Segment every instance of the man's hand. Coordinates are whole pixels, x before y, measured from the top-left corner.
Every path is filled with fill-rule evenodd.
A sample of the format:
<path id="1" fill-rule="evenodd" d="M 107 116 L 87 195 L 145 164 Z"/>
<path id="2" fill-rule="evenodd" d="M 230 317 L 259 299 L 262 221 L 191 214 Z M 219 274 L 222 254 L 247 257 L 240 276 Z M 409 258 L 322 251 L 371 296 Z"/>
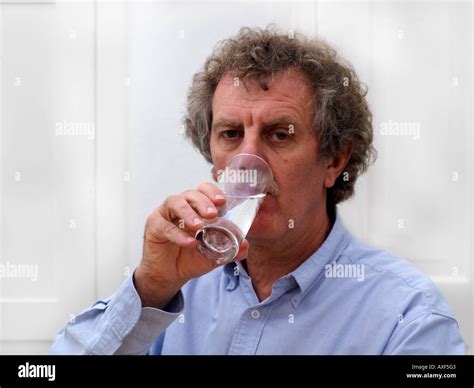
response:
<path id="1" fill-rule="evenodd" d="M 142 259 L 134 274 L 134 282 L 141 299 L 143 307 L 149 306 L 159 308 L 164 308 L 188 280 L 201 276 L 219 266 L 215 261 L 202 256 L 196 248 L 195 232 L 203 226 L 203 219 L 214 219 L 218 213 L 216 206 L 223 206 L 226 200 L 223 192 L 213 184 L 203 183 L 195 190 L 187 191 L 180 195 L 174 195 L 167 198 L 162 205 L 158 208 L 148 217 L 145 228 L 143 255 Z M 245 258 L 249 245 L 248 241 L 244 240 L 235 261 Z"/>

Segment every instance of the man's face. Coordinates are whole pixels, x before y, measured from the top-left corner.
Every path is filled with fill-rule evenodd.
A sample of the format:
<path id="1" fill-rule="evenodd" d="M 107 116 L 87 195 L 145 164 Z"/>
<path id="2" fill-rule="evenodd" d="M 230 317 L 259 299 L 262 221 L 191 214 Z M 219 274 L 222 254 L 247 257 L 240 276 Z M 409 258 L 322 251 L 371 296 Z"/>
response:
<path id="1" fill-rule="evenodd" d="M 270 166 L 280 190 L 278 195 L 267 195 L 247 236 L 249 240 L 270 240 L 284 237 L 290 231 L 301 231 L 315 226 L 320 222 L 316 218 L 326 206 L 326 197 L 324 183 L 326 172 L 324 165 L 317 161 L 318 151 L 318 142 L 312 130 L 314 115 L 314 95 L 310 88 L 305 86 L 305 80 L 297 70 L 287 70 L 266 81 L 270 90 L 262 90 L 255 81 L 247 82 L 248 91 L 241 81 L 238 86 L 231 74 L 221 80 L 216 89 L 213 100 L 213 120 L 211 133 L 210 146 L 215 169 L 223 169 L 231 157 L 240 153 L 251 153 L 262 157 Z"/>

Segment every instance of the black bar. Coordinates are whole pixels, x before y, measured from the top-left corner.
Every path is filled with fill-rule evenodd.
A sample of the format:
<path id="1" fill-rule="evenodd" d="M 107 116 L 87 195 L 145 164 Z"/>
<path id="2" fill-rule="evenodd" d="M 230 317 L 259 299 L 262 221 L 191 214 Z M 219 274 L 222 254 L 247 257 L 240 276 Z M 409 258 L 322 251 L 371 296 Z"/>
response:
<path id="1" fill-rule="evenodd" d="M 289 377 L 294 384 L 303 382 L 305 387 L 347 386 L 352 387 L 373 384 L 380 387 L 390 386 L 456 387 L 474 388 L 474 356 L 226 356 L 222 357 L 214 356 L 0 356 L 0 388 L 32 385 L 66 387 L 79 384 L 110 386 L 128 384 L 135 386 L 158 386 L 188 379 L 222 385 L 232 381 L 247 386 L 255 386 L 255 382 L 267 385 L 272 381 L 284 383 Z M 418 374 L 409 378 L 407 374 Z"/>

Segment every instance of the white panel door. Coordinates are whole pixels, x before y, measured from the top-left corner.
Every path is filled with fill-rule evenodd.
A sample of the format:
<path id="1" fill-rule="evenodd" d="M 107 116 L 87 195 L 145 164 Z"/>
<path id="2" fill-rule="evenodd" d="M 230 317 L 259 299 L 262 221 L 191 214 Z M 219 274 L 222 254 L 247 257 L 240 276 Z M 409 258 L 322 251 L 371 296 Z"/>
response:
<path id="1" fill-rule="evenodd" d="M 55 333 L 76 314 L 89 306 L 98 298 L 110 295 L 123 280 L 128 271 L 127 215 L 126 196 L 128 184 L 127 173 L 127 98 L 129 84 L 126 30 L 127 24 L 126 3 L 66 2 L 27 2 L 5 3 L 0 6 L 2 43 L 1 82 L 1 212 L 2 216 L 0 262 L 12 269 L 30 267 L 37 270 L 37 278 L 5 276 L 0 279 L 0 353 L 46 353 Z"/>
<path id="2" fill-rule="evenodd" d="M 370 87 L 368 96 L 374 117 L 375 144 L 379 154 L 378 159 L 357 186 L 355 198 L 342 205 L 341 212 L 351 230 L 358 236 L 371 244 L 388 250 L 414 263 L 442 289 L 456 315 L 469 352 L 472 353 L 473 327 L 472 265 L 473 261 L 473 194 L 472 187 L 473 115 L 473 4 L 469 2 L 458 3 L 444 2 L 416 3 L 402 2 L 342 3 L 321 2 L 318 7 L 318 33 L 337 45 L 343 55 L 353 62 L 360 77 Z"/>
<path id="3" fill-rule="evenodd" d="M 2 93 L 1 142 L 1 203 L 2 213 L 0 262 L 11 269 L 1 279 L 1 320 L 0 343 L 2 353 L 33 352 L 44 352 L 56 330 L 74 314 L 86 307 L 95 295 L 95 244 L 96 238 L 95 215 L 95 155 L 94 46 L 94 3 L 30 3 L 14 2 L 1 4 L 2 56 L 1 71 Z M 35 280 L 28 270 L 37 271 Z M 21 271 L 18 277 L 14 276 L 14 270 Z"/>

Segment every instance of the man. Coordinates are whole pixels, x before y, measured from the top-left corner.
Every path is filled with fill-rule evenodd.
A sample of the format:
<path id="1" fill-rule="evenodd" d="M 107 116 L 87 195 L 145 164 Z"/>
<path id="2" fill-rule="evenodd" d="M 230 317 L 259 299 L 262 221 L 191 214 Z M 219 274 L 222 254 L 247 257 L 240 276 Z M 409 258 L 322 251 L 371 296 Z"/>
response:
<path id="1" fill-rule="evenodd" d="M 111 298 L 98 302 L 66 325 L 56 338 L 50 353 L 75 354 L 464 354 L 464 345 L 451 310 L 434 284 L 407 262 L 383 251 L 370 248 L 357 240 L 342 226 L 335 205 L 353 195 L 355 180 L 368 166 L 373 155 L 371 114 L 365 99 L 366 94 L 353 69 L 326 43 L 299 35 L 286 35 L 271 26 L 264 30 L 243 28 L 238 35 L 221 43 L 205 63 L 203 71 L 196 74 L 188 96 L 186 133 L 215 170 L 223 169 L 229 159 L 239 153 L 255 154 L 266 160 L 272 169 L 279 190 L 268 193 L 235 260 L 220 266 L 198 253 L 194 236 L 205 220 L 216 217 L 218 207 L 226 202 L 225 194 L 212 184 L 204 183 L 194 190 L 170 197 L 148 217 L 145 229 L 143 258 L 133 274 Z"/>

